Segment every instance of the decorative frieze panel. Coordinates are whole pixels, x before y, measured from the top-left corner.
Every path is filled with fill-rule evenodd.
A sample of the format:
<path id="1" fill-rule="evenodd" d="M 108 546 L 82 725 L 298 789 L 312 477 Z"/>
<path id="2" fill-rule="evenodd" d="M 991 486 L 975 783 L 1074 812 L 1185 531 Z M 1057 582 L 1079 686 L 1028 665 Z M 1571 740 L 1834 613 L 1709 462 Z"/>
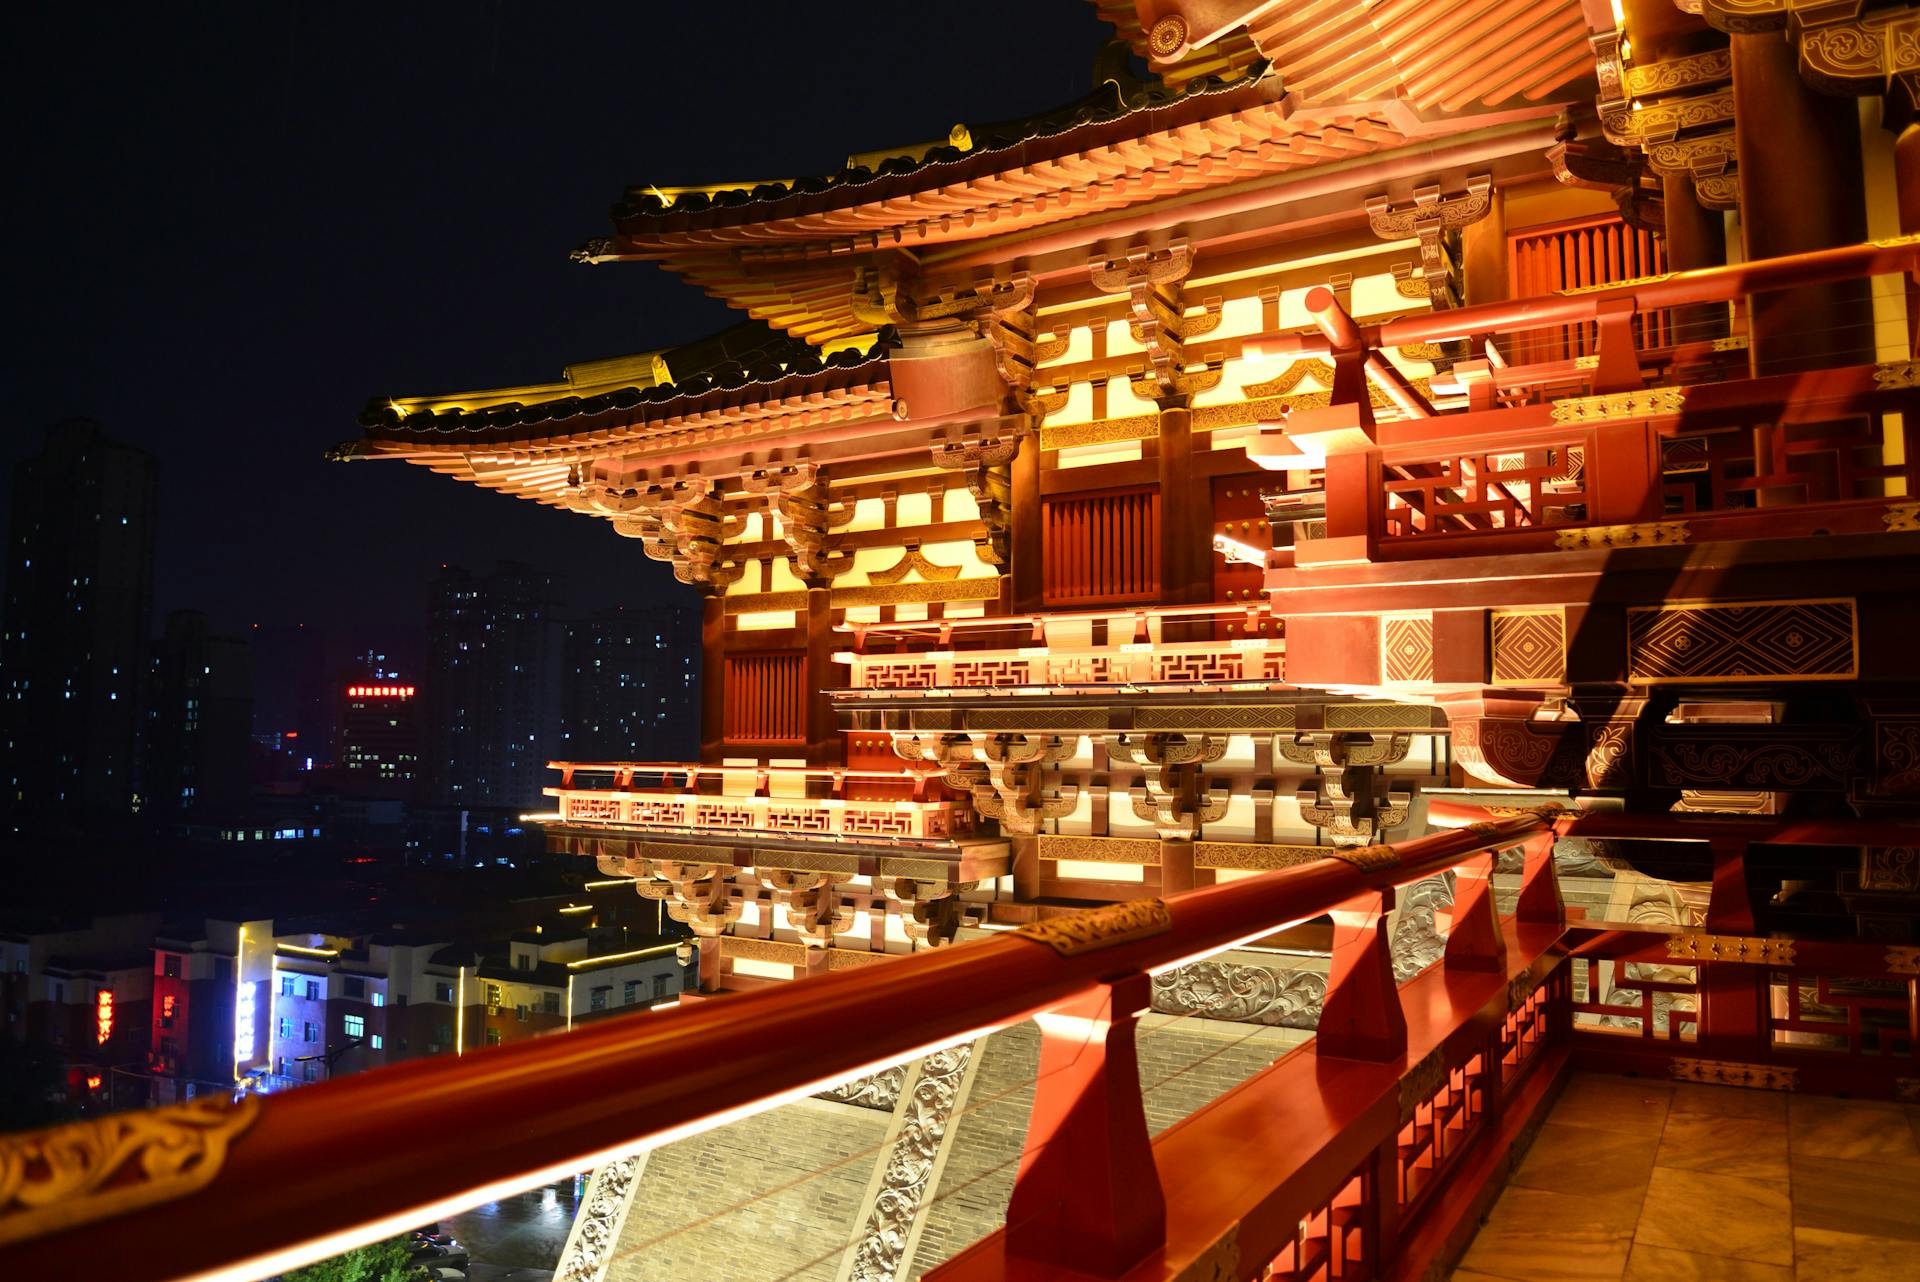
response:
<path id="1" fill-rule="evenodd" d="M 1208 959 L 1153 976 L 1151 1010 L 1167 1015 L 1194 1015 L 1208 1019 L 1310 1030 L 1317 1026 L 1326 989 L 1325 975 Z"/>
<path id="2" fill-rule="evenodd" d="M 1430 682 L 1433 678 L 1434 653 L 1433 644 L 1433 624 L 1431 614 L 1384 617 L 1381 622 L 1381 655 L 1385 682 Z"/>
<path id="3" fill-rule="evenodd" d="M 1563 681 L 1565 673 L 1565 620 L 1562 611 L 1555 610 L 1494 610 L 1491 620 L 1491 679 L 1495 685 L 1556 685 Z"/>
<path id="4" fill-rule="evenodd" d="M 1332 856 L 1333 850 L 1327 846 L 1308 845 L 1198 841 L 1193 844 L 1195 868 L 1238 871 L 1268 871 L 1315 862 Z"/>
<path id="5" fill-rule="evenodd" d="M 1667 605 L 1631 608 L 1628 613 L 1628 676 L 1637 683 L 1835 680 L 1857 677 L 1857 627 L 1853 600 L 1847 599 L 1760 602 L 1732 605 Z"/>
<path id="6" fill-rule="evenodd" d="M 902 1112 L 891 1135 L 889 1150 L 879 1163 L 865 1200 L 869 1209 L 859 1237 L 854 1241 L 838 1273 L 839 1282 L 903 1282 L 918 1243 L 928 1205 L 972 1077 L 975 1044 L 969 1043 L 931 1054 L 911 1067 Z"/>

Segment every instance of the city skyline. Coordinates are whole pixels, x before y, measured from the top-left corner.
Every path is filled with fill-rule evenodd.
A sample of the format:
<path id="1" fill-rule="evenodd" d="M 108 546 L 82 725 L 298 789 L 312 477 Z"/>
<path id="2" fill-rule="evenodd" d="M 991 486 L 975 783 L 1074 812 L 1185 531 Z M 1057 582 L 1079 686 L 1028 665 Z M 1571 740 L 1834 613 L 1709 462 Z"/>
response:
<path id="1" fill-rule="evenodd" d="M 37 247 L 16 264 L 9 321 L 14 439 L 0 454 L 5 470 L 36 449 L 47 424 L 79 414 L 159 458 L 161 493 L 155 610 L 201 609 L 223 633 L 260 624 L 324 621 L 359 644 L 382 644 L 385 621 L 410 617 L 441 563 L 528 558 L 558 571 L 617 563 L 620 573 L 576 575 L 582 609 L 617 605 L 627 584 L 667 590 L 672 576 L 606 530 L 530 504 L 501 509 L 467 487 L 394 469 L 327 464 L 325 450 L 358 435 L 356 419 L 371 393 L 484 386 L 509 370 L 526 382 L 549 381 L 580 357 L 619 357 L 685 342 L 740 319 L 659 271 L 586 268 L 567 253 L 602 227 L 607 203 L 639 172 L 677 183 L 837 168 L 847 146 L 941 138 L 957 119 L 1013 116 L 1085 94 L 1093 52 L 1110 36 L 1090 5 L 1028 6 L 1008 0 L 964 15 L 860 9 L 845 38 L 820 44 L 818 11 L 774 9 L 755 17 L 762 37 L 720 48 L 716 18 L 700 11 L 607 10 L 594 15 L 595 39 L 581 42 L 576 14 L 447 6 L 313 18 L 240 7 L 98 24 L 52 10 L 29 14 L 15 48 L 37 50 L 8 79 L 17 118 L 36 120 L 23 162 L 37 196 L 2 213 L 14 242 Z M 778 83 L 796 47 L 809 47 L 810 110 L 782 113 L 745 85 Z M 967 34 L 993 14 L 1040 34 L 982 69 Z M 636 118 L 630 92 L 636 49 L 650 89 L 644 131 L 591 124 Z M 877 66 L 873 52 L 906 42 L 922 49 L 914 72 Z M 528 189 L 521 163 L 534 154 L 565 182 Z M 917 77 L 974 85 L 965 95 L 905 93 Z M 141 235 L 124 230 L 126 192 L 139 191 Z M 714 80 L 707 48 L 731 68 L 723 87 Z"/>

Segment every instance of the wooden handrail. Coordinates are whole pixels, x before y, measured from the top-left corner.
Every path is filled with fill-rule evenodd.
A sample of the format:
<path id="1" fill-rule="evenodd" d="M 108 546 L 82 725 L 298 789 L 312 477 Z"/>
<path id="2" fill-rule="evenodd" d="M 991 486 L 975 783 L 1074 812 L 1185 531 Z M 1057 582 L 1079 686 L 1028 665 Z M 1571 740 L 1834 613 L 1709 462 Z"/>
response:
<path id="1" fill-rule="evenodd" d="M 117 1206 L 83 1180 L 46 1208 L 15 1194 L 0 1214 L 0 1276 L 27 1278 L 86 1275 L 141 1282 L 169 1279 L 247 1279 L 285 1270 L 500 1197 L 808 1095 L 827 1086 L 1100 994 L 1117 978 L 1168 969 L 1541 834 L 1560 820 L 1545 808 L 1383 847 L 1336 852 L 1322 861 L 1153 900 L 1123 903 L 892 962 L 692 1004 L 668 1014 L 613 1020 L 564 1034 L 455 1058 L 412 1062 L 237 1105 L 198 1105 L 199 1121 L 188 1125 L 179 1109 L 115 1115 L 51 1132 L 87 1147 L 121 1127 L 136 1139 L 123 1149 Z M 177 1190 L 138 1168 L 138 1156 L 182 1139 L 221 1135 Z M 45 1133 L 4 1141 L 42 1179 L 27 1154 L 46 1151 Z M 145 1205 L 126 1190 L 144 1182 L 155 1196 Z"/>

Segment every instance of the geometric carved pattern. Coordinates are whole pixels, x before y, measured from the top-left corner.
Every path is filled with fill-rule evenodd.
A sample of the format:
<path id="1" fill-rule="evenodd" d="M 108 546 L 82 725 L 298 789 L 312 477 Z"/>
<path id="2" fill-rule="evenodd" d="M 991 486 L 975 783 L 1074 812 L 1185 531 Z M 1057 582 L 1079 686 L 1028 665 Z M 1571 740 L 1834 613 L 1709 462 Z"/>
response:
<path id="1" fill-rule="evenodd" d="M 1850 599 L 1745 604 L 1638 607 L 1629 610 L 1629 679 L 1636 681 L 1738 681 L 1761 677 L 1777 680 L 1849 679 L 1857 674 L 1854 604 Z"/>
<path id="2" fill-rule="evenodd" d="M 1499 685 L 1539 683 L 1557 684 L 1563 680 L 1565 671 L 1565 623 L 1563 613 L 1555 612 L 1495 611 L 1492 618 L 1492 682 Z"/>
<path id="3" fill-rule="evenodd" d="M 1382 655 L 1384 678 L 1387 682 L 1427 682 L 1433 679 L 1433 626 L 1431 615 L 1388 617 L 1382 620 Z"/>

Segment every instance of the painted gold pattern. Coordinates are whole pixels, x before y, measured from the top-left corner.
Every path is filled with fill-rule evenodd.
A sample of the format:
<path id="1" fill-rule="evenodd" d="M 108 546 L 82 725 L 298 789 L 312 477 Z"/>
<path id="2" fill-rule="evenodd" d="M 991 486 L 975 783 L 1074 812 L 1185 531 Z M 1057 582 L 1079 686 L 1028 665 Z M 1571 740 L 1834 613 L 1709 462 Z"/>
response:
<path id="1" fill-rule="evenodd" d="M 121 1113 L 44 1130 L 0 1136 L 0 1246 L 183 1197 L 206 1186 L 219 1173 L 231 1145 L 255 1123 L 263 1104 L 259 1096 L 249 1092 L 232 1104 L 223 1098 L 203 1098 L 183 1105 Z"/>
<path id="2" fill-rule="evenodd" d="M 1039 838 L 1039 857 L 1043 859 L 1156 866 L 1160 863 L 1160 846 L 1157 840 L 1144 839 L 1042 834 Z"/>
<path id="3" fill-rule="evenodd" d="M 770 940 L 726 936 L 721 938 L 721 950 L 723 957 L 783 964 L 801 967 L 806 966 L 808 949 L 804 945 Z"/>
<path id="4" fill-rule="evenodd" d="M 917 571 L 923 580 L 934 582 L 948 582 L 960 577 L 964 567 L 939 565 L 931 561 L 918 546 L 904 549 L 901 559 L 892 566 L 881 570 L 869 571 L 867 575 L 869 584 L 892 585 L 905 580 L 908 574 Z"/>
<path id="5" fill-rule="evenodd" d="M 829 971 L 849 970 L 883 962 L 889 959 L 890 954 L 848 949 L 832 948 L 827 951 L 827 965 Z"/>
<path id="6" fill-rule="evenodd" d="M 1690 540 L 1690 528 L 1684 520 L 1627 525 L 1582 527 L 1560 531 L 1556 538 L 1555 547 L 1559 550 L 1580 550 L 1596 548 L 1685 544 Z"/>
<path id="7" fill-rule="evenodd" d="M 1886 949 L 1885 964 L 1887 972 L 1891 974 L 1913 974 L 1920 975 L 1920 947 L 1912 946 L 1891 946 Z"/>
<path id="8" fill-rule="evenodd" d="M 1666 942 L 1667 957 L 1674 960 L 1740 963 L 1744 964 L 1789 965 L 1795 960 L 1795 945 L 1792 940 L 1739 936 L 1688 933 L 1669 938 Z"/>
<path id="9" fill-rule="evenodd" d="M 734 595 L 725 596 L 725 614 L 732 615 L 808 609 L 807 590 L 783 592 Z"/>
<path id="10" fill-rule="evenodd" d="M 1910 361 L 1876 363 L 1873 374 L 1876 390 L 1899 390 L 1920 387 L 1920 362 Z"/>
<path id="11" fill-rule="evenodd" d="M 1148 898 L 1109 905 L 1024 925 L 1015 932 L 1018 936 L 1049 947 L 1062 956 L 1074 956 L 1165 933 L 1172 929 L 1172 917 L 1166 905 L 1160 898 Z"/>
<path id="12" fill-rule="evenodd" d="M 1676 1081 L 1789 1091 L 1797 1088 L 1797 1070 L 1793 1068 L 1725 1061 L 1680 1058 L 1669 1062 L 1669 1075 Z"/>
<path id="13" fill-rule="evenodd" d="M 1658 62 L 1633 65 L 1626 69 L 1623 78 L 1623 90 L 1627 98 L 1670 92 L 1675 90 L 1716 83 L 1729 79 L 1731 75 L 1730 49 L 1720 48 L 1696 55 Z"/>
<path id="14" fill-rule="evenodd" d="M 1181 707 L 1142 707 L 1135 710 L 1133 729 L 1143 731 L 1234 730 L 1251 732 L 1292 729 L 1296 722 L 1296 708 L 1289 704 L 1256 706 L 1208 705 Z"/>
<path id="15" fill-rule="evenodd" d="M 1888 532 L 1896 532 L 1920 530 L 1920 503 L 1892 504 L 1883 515 L 1882 520 L 1887 527 Z"/>
<path id="16" fill-rule="evenodd" d="M 1720 174 L 1695 176 L 1694 191 L 1699 203 L 1705 208 L 1720 211 L 1737 209 L 1739 205 L 1739 184 L 1735 174 L 1729 172 Z"/>
<path id="17" fill-rule="evenodd" d="M 1372 845 L 1363 847 L 1327 847 L 1326 855 L 1350 863 L 1362 872 L 1371 872 L 1399 866 L 1399 854 L 1389 845 Z"/>
<path id="18" fill-rule="evenodd" d="M 1157 439 L 1160 433 L 1158 413 L 1156 413 L 1098 420 L 1090 423 L 1056 426 L 1042 426 L 1040 434 L 1040 448 L 1044 451 L 1125 442 Z"/>
<path id="19" fill-rule="evenodd" d="M 1412 1120 L 1419 1105 L 1427 1102 L 1443 1088 L 1447 1074 L 1441 1052 L 1437 1047 L 1408 1070 L 1397 1084 L 1397 1095 L 1400 1119 L 1402 1123 Z"/>
<path id="20" fill-rule="evenodd" d="M 1214 842 L 1202 841 L 1193 843 L 1193 861 L 1196 868 L 1266 871 L 1316 862 L 1333 854 L 1332 848 L 1323 846 Z"/>
<path id="21" fill-rule="evenodd" d="M 1686 388 L 1657 388 L 1644 390 L 1585 397 L 1564 398 L 1553 403 L 1551 409 L 1551 419 L 1556 424 L 1601 422 L 1621 419 L 1653 417 L 1679 414 L 1685 408 Z"/>
<path id="22" fill-rule="evenodd" d="M 1324 728 L 1328 730 L 1427 730 L 1433 728 L 1432 712 L 1426 706 L 1389 703 L 1347 703 L 1326 705 L 1322 711 Z"/>
<path id="23" fill-rule="evenodd" d="M 911 603 L 981 600 L 994 600 L 999 596 L 1001 580 L 997 575 L 962 578 L 947 582 L 915 582 L 859 585 L 833 588 L 830 599 L 834 608 Z"/>
<path id="24" fill-rule="evenodd" d="M 1661 273 L 1619 281 L 1601 282 L 1585 285 L 1568 287 L 1554 292 L 1561 296 L 1573 296 L 1617 289 L 1627 289 L 1664 282 L 1671 278 L 1672 273 Z"/>
<path id="25" fill-rule="evenodd" d="M 1819 680 L 1852 678 L 1858 674 L 1858 631 L 1854 601 L 1845 598 L 1629 607 L 1628 612 L 1628 674 L 1635 682 L 1737 682 L 1765 678 L 1776 680 Z"/>

